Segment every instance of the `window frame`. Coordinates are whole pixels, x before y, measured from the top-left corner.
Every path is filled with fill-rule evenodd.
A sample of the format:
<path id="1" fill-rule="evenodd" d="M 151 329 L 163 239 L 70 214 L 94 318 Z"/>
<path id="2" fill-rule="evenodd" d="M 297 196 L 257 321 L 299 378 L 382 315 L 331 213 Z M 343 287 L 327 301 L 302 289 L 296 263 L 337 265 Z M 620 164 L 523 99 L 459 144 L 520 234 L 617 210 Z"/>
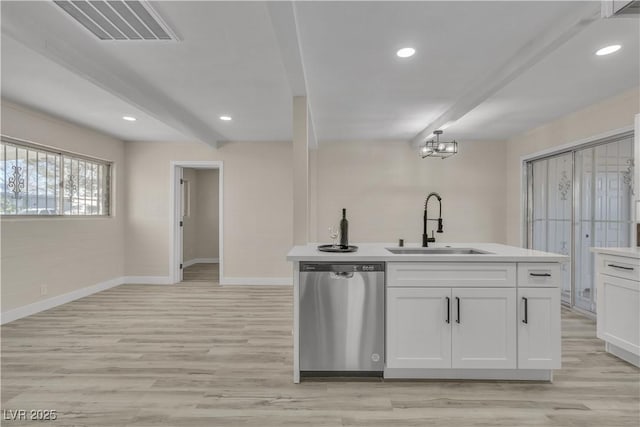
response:
<path id="1" fill-rule="evenodd" d="M 44 215 L 36 214 L 31 215 L 25 214 L 8 214 L 0 213 L 1 220 L 20 219 L 58 219 L 62 218 L 69 219 L 105 219 L 114 217 L 114 206 L 113 202 L 114 198 L 113 189 L 116 187 L 113 185 L 114 175 L 114 162 L 104 159 L 90 156 L 19 138 L 14 137 L 4 134 L 0 134 L 0 142 L 17 146 L 21 148 L 40 151 L 51 155 L 58 156 L 56 160 L 59 164 L 61 175 L 57 183 L 58 189 L 56 194 L 59 194 L 60 199 L 56 201 L 56 209 L 61 213 Z M 84 161 L 105 166 L 106 170 L 105 186 L 104 191 L 108 194 L 104 199 L 106 214 L 64 214 L 64 210 L 59 208 L 63 205 L 65 194 L 65 188 L 62 184 L 62 176 L 64 172 L 65 159 Z"/>

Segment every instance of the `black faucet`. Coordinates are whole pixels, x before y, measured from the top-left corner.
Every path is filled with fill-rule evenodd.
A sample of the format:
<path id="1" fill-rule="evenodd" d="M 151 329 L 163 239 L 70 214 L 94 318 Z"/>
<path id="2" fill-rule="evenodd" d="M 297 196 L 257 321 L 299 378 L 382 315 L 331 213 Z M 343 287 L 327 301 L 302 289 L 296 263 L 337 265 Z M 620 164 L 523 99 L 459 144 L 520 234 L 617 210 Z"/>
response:
<path id="1" fill-rule="evenodd" d="M 428 247 L 428 242 L 435 242 L 435 237 L 432 229 L 432 237 L 428 237 L 427 230 L 427 221 L 436 221 L 436 219 L 428 219 L 427 211 L 429 200 L 432 196 L 436 197 L 439 203 L 439 216 L 437 220 L 438 224 L 437 233 L 443 233 L 442 208 L 442 204 L 440 195 L 436 192 L 432 192 L 426 197 L 423 219 L 423 228 L 422 243 L 422 247 Z"/>

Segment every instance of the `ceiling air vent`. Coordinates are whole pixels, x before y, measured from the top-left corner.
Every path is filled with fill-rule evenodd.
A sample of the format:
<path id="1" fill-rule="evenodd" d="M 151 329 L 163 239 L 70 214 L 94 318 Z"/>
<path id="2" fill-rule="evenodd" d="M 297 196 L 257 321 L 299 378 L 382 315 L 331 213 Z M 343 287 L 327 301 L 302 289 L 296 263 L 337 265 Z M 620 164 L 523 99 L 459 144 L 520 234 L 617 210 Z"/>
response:
<path id="1" fill-rule="evenodd" d="M 78 22 L 101 40 L 170 40 L 179 41 L 176 35 L 146 1 L 53 1 Z"/>

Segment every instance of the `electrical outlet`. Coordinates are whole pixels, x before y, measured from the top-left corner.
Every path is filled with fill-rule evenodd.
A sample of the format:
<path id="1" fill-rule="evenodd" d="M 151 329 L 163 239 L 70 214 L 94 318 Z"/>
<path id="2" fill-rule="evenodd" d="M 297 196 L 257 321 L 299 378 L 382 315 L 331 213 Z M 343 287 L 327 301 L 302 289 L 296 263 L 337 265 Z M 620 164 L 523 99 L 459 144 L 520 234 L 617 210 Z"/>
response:
<path id="1" fill-rule="evenodd" d="M 48 291 L 48 286 L 46 284 L 42 284 L 40 288 L 40 295 L 43 296 L 47 295 Z"/>

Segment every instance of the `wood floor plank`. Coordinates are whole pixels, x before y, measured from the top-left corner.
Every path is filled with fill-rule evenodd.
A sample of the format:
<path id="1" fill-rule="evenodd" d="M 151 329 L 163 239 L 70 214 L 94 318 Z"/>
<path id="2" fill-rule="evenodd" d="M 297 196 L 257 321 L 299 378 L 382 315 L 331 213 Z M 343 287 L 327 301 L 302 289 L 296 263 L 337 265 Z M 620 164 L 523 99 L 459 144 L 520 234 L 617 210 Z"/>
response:
<path id="1" fill-rule="evenodd" d="M 553 383 L 535 382 L 464 381 L 315 379 L 292 384 L 292 287 L 220 286 L 216 282 L 199 278 L 176 286 L 123 285 L 18 321 L 2 326 L 2 409 L 57 409 L 59 417 L 51 426 L 317 426 L 321 427 L 350 426 L 635 426 L 640 425 L 640 370 L 604 352 L 603 343 L 595 337 L 595 322 L 563 309 L 563 369 L 555 372 Z M 32 421 L 2 421 L 5 426 L 33 425 Z"/>

